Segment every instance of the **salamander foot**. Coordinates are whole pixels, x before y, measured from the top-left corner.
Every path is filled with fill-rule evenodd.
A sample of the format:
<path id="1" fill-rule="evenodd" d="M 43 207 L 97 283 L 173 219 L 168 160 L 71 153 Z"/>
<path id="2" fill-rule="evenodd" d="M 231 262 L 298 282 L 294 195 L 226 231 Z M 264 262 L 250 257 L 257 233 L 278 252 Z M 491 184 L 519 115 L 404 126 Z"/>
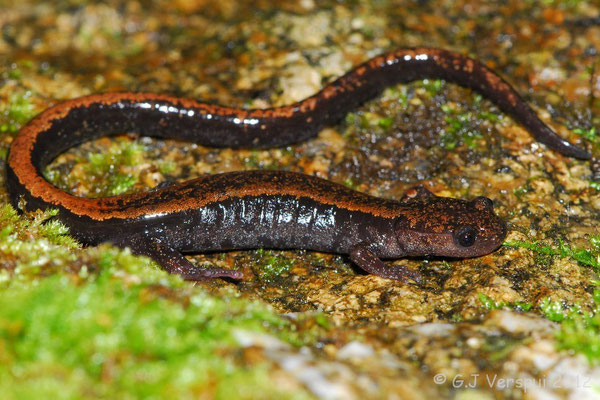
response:
<path id="1" fill-rule="evenodd" d="M 177 274 L 186 280 L 197 281 L 223 277 L 235 279 L 244 279 L 242 271 L 224 269 L 216 267 L 214 268 L 199 268 L 186 259 L 180 252 L 167 245 L 163 244 L 159 239 L 143 236 L 136 236 L 132 238 L 114 243 L 120 247 L 129 247 L 135 254 L 148 256 L 158 263 L 164 270 L 172 274 Z"/>
<path id="2" fill-rule="evenodd" d="M 362 244 L 359 244 L 352 249 L 350 253 L 350 259 L 361 268 L 370 273 L 384 278 L 396 280 L 404 282 L 408 282 L 412 280 L 416 282 L 420 282 L 421 275 L 417 272 L 411 270 L 404 266 L 391 266 L 384 263 L 369 250 L 367 246 Z"/>

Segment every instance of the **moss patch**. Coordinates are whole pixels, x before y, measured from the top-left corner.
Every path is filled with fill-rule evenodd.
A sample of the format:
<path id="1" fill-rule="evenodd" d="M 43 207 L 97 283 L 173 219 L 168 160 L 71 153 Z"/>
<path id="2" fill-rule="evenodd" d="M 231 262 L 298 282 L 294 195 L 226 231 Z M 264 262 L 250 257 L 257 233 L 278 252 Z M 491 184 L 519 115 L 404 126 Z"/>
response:
<path id="1" fill-rule="evenodd" d="M 291 325 L 262 306 L 241 300 L 220 299 L 198 292 L 183 301 L 168 300 L 159 295 L 160 291 L 140 284 L 128 285 L 112 278 L 110 273 L 103 273 L 97 279 L 81 287 L 65 276 L 53 276 L 32 287 L 12 287 L 0 292 L 0 355 L 3 365 L 0 369 L 0 390 L 5 398 L 43 398 L 49 396 L 61 398 L 147 398 L 152 396 L 167 398 L 196 398 L 200 395 L 210 393 L 212 398 L 269 398 L 290 397 L 272 387 L 267 375 L 268 365 L 236 366 L 234 361 L 237 345 L 231 334 L 235 329 L 276 334 L 289 329 Z"/>
<path id="2" fill-rule="evenodd" d="M 570 350 L 584 355 L 591 364 L 600 365 L 600 313 L 597 312 L 600 305 L 600 289 L 596 289 L 593 296 L 595 305 L 595 309 L 591 312 L 584 312 L 580 307 L 576 306 L 565 308 L 561 302 L 545 299 L 541 306 L 543 312 L 547 318 L 555 322 L 560 322 L 560 328 L 556 333 L 557 344 L 559 349 Z"/>
<path id="3" fill-rule="evenodd" d="M 569 246 L 562 241 L 559 241 L 559 246 L 555 247 L 544 245 L 538 242 L 512 241 L 506 241 L 504 245 L 512 247 L 525 248 L 533 251 L 539 254 L 544 255 L 567 257 L 585 265 L 591 266 L 597 269 L 600 269 L 600 235 L 594 235 L 590 237 L 589 241 L 591 248 L 590 250 L 578 248 L 573 248 Z"/>
<path id="4" fill-rule="evenodd" d="M 36 110 L 31 100 L 31 92 L 18 92 L 11 94 L 7 104 L 0 103 L 0 133 L 16 133 L 18 129 L 35 115 Z M 14 73 L 19 70 L 12 70 L 13 74 Z"/>

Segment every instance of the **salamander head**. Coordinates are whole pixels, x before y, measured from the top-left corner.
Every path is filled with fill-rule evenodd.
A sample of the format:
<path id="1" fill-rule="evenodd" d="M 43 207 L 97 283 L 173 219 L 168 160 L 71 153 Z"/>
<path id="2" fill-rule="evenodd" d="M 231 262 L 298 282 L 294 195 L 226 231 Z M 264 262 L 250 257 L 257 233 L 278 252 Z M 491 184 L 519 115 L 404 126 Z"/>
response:
<path id="1" fill-rule="evenodd" d="M 451 198 L 438 197 L 422 188 L 417 188 L 420 192 L 416 195 L 404 201 L 405 208 L 395 225 L 397 242 L 407 256 L 438 256 L 463 258 L 480 256 L 490 253 L 500 247 L 506 237 L 507 231 L 504 221 L 494 213 L 493 202 L 489 199 L 482 196 L 469 201 Z"/>

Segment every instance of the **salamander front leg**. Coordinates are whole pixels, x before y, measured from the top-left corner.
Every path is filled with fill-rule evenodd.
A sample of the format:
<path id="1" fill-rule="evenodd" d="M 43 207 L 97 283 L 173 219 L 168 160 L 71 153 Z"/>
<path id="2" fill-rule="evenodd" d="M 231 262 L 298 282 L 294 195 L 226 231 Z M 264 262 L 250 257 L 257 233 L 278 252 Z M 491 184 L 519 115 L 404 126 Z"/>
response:
<path id="1" fill-rule="evenodd" d="M 364 244 L 360 244 L 353 247 L 349 255 L 351 260 L 357 265 L 369 273 L 385 278 L 406 282 L 410 280 L 417 282 L 419 282 L 421 278 L 420 274 L 411 270 L 404 266 L 391 266 L 384 263 Z"/>
<path id="2" fill-rule="evenodd" d="M 181 253 L 157 239 L 139 235 L 115 244 L 121 247 L 130 247 L 133 253 L 150 257 L 158 263 L 163 269 L 172 274 L 180 275 L 184 280 L 197 281 L 221 277 L 228 277 L 234 279 L 242 279 L 244 274 L 240 271 L 218 268 L 198 268 L 185 258 Z"/>

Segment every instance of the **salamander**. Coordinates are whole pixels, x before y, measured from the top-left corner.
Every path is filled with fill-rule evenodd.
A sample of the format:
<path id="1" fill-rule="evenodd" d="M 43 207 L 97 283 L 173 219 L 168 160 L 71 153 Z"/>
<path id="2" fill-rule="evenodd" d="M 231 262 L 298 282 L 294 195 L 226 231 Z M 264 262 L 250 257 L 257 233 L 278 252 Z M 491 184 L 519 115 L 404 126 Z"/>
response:
<path id="1" fill-rule="evenodd" d="M 469 201 L 436 196 L 421 186 L 413 187 L 400 201 L 374 197 L 313 176 L 283 171 L 244 171 L 205 176 L 153 191 L 102 198 L 85 198 L 72 195 L 47 182 L 41 172 L 50 161 L 69 148 L 98 137 L 130 132 L 156 137 L 188 140 L 207 146 L 242 148 L 264 148 L 287 145 L 306 140 L 316 135 L 322 127 L 336 123 L 348 112 L 391 85 L 427 78 L 444 79 L 472 89 L 484 95 L 528 130 L 537 140 L 564 155 L 581 159 L 591 158 L 589 153 L 563 139 L 545 125 L 507 82 L 478 61 L 454 52 L 439 49 L 417 48 L 399 50 L 373 58 L 342 76 L 314 95 L 291 105 L 264 109 L 237 109 L 160 94 L 127 92 L 95 94 L 66 101 L 44 111 L 20 129 L 9 150 L 6 174 L 7 187 L 13 205 L 28 210 L 55 208 L 59 219 L 69 227 L 71 234 L 84 244 L 95 245 L 104 242 L 131 248 L 134 253 L 151 257 L 166 270 L 191 280 L 219 277 L 243 278 L 240 271 L 217 268 L 197 268 L 181 253 L 263 248 L 302 249 L 345 254 L 362 269 L 383 277 L 402 281 L 419 280 L 419 274 L 405 267 L 385 264 L 382 259 L 413 256 L 476 257 L 495 251 L 506 237 L 506 225 L 494 212 L 492 201 L 484 196 Z"/>

